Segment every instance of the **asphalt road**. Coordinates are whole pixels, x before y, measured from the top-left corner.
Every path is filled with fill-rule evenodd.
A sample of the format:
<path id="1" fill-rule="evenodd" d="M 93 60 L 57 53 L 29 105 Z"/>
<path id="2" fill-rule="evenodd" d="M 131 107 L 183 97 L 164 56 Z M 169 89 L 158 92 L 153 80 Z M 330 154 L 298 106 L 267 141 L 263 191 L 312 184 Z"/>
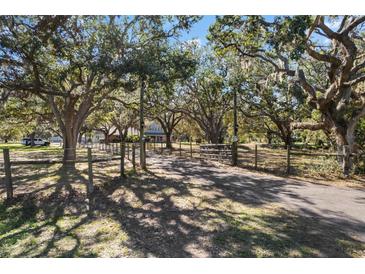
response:
<path id="1" fill-rule="evenodd" d="M 228 188 L 235 193 L 238 200 L 244 203 L 258 206 L 268 203 L 277 203 L 288 209 L 297 211 L 304 215 L 314 218 L 320 222 L 326 222 L 347 233 L 361 241 L 365 242 L 365 190 L 311 183 L 301 180 L 297 180 L 284 178 L 248 171 L 244 169 L 227 166 L 172 156 L 150 153 L 147 162 L 149 171 L 157 172 L 186 181 L 191 181 L 223 188 Z"/>

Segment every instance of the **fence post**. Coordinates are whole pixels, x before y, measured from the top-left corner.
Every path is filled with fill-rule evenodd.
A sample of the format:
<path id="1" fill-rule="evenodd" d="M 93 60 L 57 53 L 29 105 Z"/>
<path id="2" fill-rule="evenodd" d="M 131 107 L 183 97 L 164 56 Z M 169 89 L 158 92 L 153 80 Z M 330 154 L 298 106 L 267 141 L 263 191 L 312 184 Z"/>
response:
<path id="1" fill-rule="evenodd" d="M 120 146 L 120 153 L 121 159 L 120 166 L 121 164 L 120 176 L 123 177 L 125 176 L 125 142 L 123 141 L 121 141 Z"/>
<path id="2" fill-rule="evenodd" d="M 181 142 L 180 140 L 179 146 L 179 150 L 180 158 L 182 155 L 182 150 L 181 146 Z"/>
<path id="3" fill-rule="evenodd" d="M 156 140 L 154 138 L 154 151 L 156 151 Z"/>
<path id="4" fill-rule="evenodd" d="M 137 171 L 136 170 L 135 165 L 135 145 L 133 142 L 132 147 L 132 160 L 133 172 Z"/>
<path id="5" fill-rule="evenodd" d="M 162 141 L 160 142 L 161 146 L 161 154 L 163 154 L 163 142 Z"/>
<path id="6" fill-rule="evenodd" d="M 128 142 L 127 145 L 127 157 L 129 161 L 130 157 L 130 151 L 129 153 L 130 149 L 130 146 Z"/>
<path id="7" fill-rule="evenodd" d="M 87 150 L 88 152 L 88 189 L 87 187 L 88 194 L 89 194 L 93 193 L 94 189 L 93 181 L 93 177 L 92 160 L 92 150 L 89 146 Z"/>
<path id="8" fill-rule="evenodd" d="M 10 201 L 13 199 L 13 187 L 12 183 L 11 166 L 9 150 L 10 149 L 6 148 L 4 150 L 3 148 L 4 162 L 5 176 L 5 180 L 7 195 L 7 200 Z"/>
<path id="9" fill-rule="evenodd" d="M 144 152 L 143 164 L 142 166 L 145 171 L 146 168 L 146 160 L 147 156 L 146 151 L 146 142 L 144 139 L 143 144 L 143 154 Z"/>
<path id="10" fill-rule="evenodd" d="M 190 138 L 190 156 L 192 159 L 193 156 L 192 145 L 192 141 Z"/>
<path id="11" fill-rule="evenodd" d="M 237 166 L 238 152 L 238 144 L 236 140 L 234 138 L 234 142 L 233 140 L 231 149 L 232 157 L 232 164 L 233 166 Z"/>
<path id="12" fill-rule="evenodd" d="M 256 143 L 255 146 L 255 167 L 256 171 L 257 169 L 258 164 L 257 166 L 258 163 L 258 148 Z"/>
<path id="13" fill-rule="evenodd" d="M 291 149 L 289 143 L 287 146 L 287 170 L 286 172 L 289 176 L 290 172 L 290 155 Z"/>

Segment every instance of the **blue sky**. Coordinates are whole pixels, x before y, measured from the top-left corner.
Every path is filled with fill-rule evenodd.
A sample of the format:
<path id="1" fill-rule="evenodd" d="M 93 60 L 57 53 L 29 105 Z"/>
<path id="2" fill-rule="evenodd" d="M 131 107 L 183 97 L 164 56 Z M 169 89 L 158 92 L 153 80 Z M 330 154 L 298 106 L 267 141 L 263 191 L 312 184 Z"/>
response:
<path id="1" fill-rule="evenodd" d="M 217 16 L 212 15 L 214 16 L 203 16 L 203 17 L 200 21 L 193 25 L 189 32 L 184 32 L 180 38 L 181 41 L 185 41 L 190 40 L 197 39 L 200 41 L 201 45 L 205 45 L 208 41 L 207 42 L 206 35 L 207 35 L 209 30 L 209 26 L 215 22 L 215 17 Z M 317 43 L 324 45 L 326 45 L 331 42 L 327 39 L 322 37 L 317 34 L 313 34 L 311 38 Z M 335 31 L 338 28 L 340 21 L 339 19 L 334 19 L 330 22 L 327 17 L 326 22 L 326 24 Z M 271 21 L 273 20 L 275 16 L 264 16 L 265 20 Z"/>
<path id="2" fill-rule="evenodd" d="M 203 46 L 207 41 L 206 36 L 208 33 L 209 26 L 215 22 L 215 16 L 204 16 L 199 22 L 194 25 L 193 26 L 188 33 L 184 33 L 181 38 L 181 40 L 186 40 L 199 39 Z"/>
<path id="3" fill-rule="evenodd" d="M 182 40 L 186 40 L 199 39 L 202 45 L 205 45 L 207 42 L 206 35 L 208 34 L 209 26 L 215 22 L 215 15 L 210 15 L 212 16 L 203 16 L 203 17 L 198 23 L 194 24 L 190 31 L 187 33 L 183 33 L 181 39 Z M 275 16 L 263 16 L 268 20 L 272 20 Z"/>

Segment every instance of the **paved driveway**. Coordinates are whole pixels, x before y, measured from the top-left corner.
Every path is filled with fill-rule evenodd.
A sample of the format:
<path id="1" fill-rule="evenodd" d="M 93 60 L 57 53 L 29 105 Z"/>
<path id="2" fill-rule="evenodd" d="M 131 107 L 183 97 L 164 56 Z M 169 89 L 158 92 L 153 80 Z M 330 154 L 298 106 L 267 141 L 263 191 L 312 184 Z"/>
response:
<path id="1" fill-rule="evenodd" d="M 263 205 L 269 203 L 277 203 L 288 209 L 297 210 L 301 214 L 315 218 L 320 222 L 326 222 L 347 233 L 361 241 L 365 242 L 365 191 L 363 190 L 319 184 L 315 184 L 300 180 L 289 179 L 268 175 L 260 174 L 242 169 L 189 159 L 163 155 L 152 154 L 148 159 L 148 169 L 154 172 L 167 175 L 170 177 L 200 184 L 212 185 L 223 188 L 235 194 L 236 200 L 256 206 Z"/>

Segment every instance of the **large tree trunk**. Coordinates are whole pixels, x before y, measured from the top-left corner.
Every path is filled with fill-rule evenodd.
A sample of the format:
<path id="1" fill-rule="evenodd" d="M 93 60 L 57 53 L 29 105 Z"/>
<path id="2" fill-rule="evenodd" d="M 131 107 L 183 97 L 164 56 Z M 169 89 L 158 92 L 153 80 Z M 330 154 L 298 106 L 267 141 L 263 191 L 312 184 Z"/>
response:
<path id="1" fill-rule="evenodd" d="M 35 132 L 33 132 L 29 135 L 30 139 L 30 145 L 31 147 L 35 146 L 35 141 L 34 143 L 35 136 Z"/>
<path id="2" fill-rule="evenodd" d="M 217 132 L 210 130 L 212 131 L 207 132 L 207 138 L 209 143 L 213 144 L 217 144 L 222 143 L 222 141 L 219 135 L 220 135 L 219 132 Z"/>
<path id="3" fill-rule="evenodd" d="M 353 151 L 354 143 L 354 133 L 352 129 L 348 128 L 346 132 L 346 133 L 342 130 L 337 129 L 335 132 L 336 136 L 336 140 L 338 159 L 342 169 L 343 175 L 347 177 L 349 176 L 352 169 L 353 162 L 352 159 L 351 155 Z"/>
<path id="4" fill-rule="evenodd" d="M 109 144 L 109 137 L 108 133 L 105 133 L 104 131 L 104 142 L 105 144 Z"/>
<path id="5" fill-rule="evenodd" d="M 66 167 L 71 168 L 75 168 L 76 155 L 77 135 L 78 135 L 76 130 L 75 130 L 71 127 L 65 127 L 65 132 L 63 132 L 64 150 L 63 161 L 63 165 Z"/>
<path id="6" fill-rule="evenodd" d="M 291 144 L 291 140 L 292 142 L 291 137 L 291 132 L 287 133 L 286 135 L 282 136 L 281 137 L 284 143 L 286 150 Z"/>
<path id="7" fill-rule="evenodd" d="M 335 137 L 335 143 L 337 151 L 337 159 L 342 169 L 343 174 L 347 177 L 349 176 L 352 169 L 353 162 L 351 153 L 352 154 L 354 150 L 355 143 L 354 138 L 354 133 L 356 125 L 358 120 L 352 120 L 347 126 L 335 121 L 332 117 L 335 115 L 328 114 L 324 117 L 327 119 L 325 123 L 294 123 L 292 126 L 293 129 L 305 129 L 316 130 L 323 129 L 327 136 L 331 139 L 331 132 Z"/>
<path id="8" fill-rule="evenodd" d="M 168 149 L 172 149 L 171 137 L 172 133 L 170 131 L 166 131 L 168 132 L 165 132 L 166 140 L 166 148 Z"/>

